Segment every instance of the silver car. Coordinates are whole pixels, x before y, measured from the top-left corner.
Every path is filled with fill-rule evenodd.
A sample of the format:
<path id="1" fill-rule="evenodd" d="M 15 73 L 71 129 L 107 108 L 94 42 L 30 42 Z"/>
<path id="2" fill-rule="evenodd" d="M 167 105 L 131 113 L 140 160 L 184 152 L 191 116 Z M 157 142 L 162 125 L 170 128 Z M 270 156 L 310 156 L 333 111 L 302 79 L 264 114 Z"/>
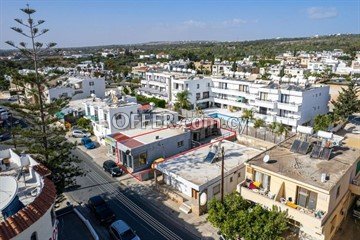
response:
<path id="1" fill-rule="evenodd" d="M 89 137 L 92 135 L 88 132 L 84 130 L 76 129 L 75 128 L 72 132 L 72 137 L 78 138 Z"/>
<path id="2" fill-rule="evenodd" d="M 140 239 L 136 234 L 129 226 L 129 225 L 122 220 L 117 220 L 111 224 L 109 228 L 109 232 L 112 238 L 112 239 L 119 240 L 140 240 Z"/>

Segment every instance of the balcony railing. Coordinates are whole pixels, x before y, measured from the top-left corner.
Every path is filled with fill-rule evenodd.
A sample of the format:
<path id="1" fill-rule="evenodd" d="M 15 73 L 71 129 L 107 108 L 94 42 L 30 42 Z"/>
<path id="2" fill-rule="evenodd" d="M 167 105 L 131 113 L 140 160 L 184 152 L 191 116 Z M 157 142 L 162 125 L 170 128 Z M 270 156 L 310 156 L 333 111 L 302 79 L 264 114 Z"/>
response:
<path id="1" fill-rule="evenodd" d="M 312 227 L 321 228 L 326 219 L 325 217 L 326 213 L 321 211 L 313 211 L 299 206 L 294 203 L 285 201 L 285 198 L 279 198 L 283 200 L 281 202 L 274 199 L 280 199 L 274 194 L 268 193 L 261 189 L 250 189 L 245 186 L 242 182 L 238 187 L 238 191 L 243 198 L 251 201 L 261 205 L 266 208 L 270 209 L 274 206 L 278 208 L 279 210 L 288 212 L 288 216 L 289 218 L 299 222 L 303 225 L 311 226 Z"/>

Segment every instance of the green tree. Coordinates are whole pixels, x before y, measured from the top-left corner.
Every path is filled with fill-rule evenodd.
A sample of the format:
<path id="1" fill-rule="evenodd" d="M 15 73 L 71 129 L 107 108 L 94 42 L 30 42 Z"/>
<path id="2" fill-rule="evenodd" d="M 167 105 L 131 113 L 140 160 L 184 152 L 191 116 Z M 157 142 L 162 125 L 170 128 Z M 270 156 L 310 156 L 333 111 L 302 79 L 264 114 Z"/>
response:
<path id="1" fill-rule="evenodd" d="M 274 144 L 276 141 L 276 135 L 275 135 L 278 124 L 277 122 L 273 122 L 269 125 L 268 126 L 268 127 L 274 136 Z"/>
<path id="2" fill-rule="evenodd" d="M 51 176 L 59 192 L 63 191 L 65 187 L 75 183 L 75 176 L 83 175 L 83 171 L 78 167 L 73 164 L 80 161 L 72 157 L 71 150 L 76 146 L 65 139 L 65 129 L 57 124 L 57 119 L 54 114 L 58 112 L 68 103 L 63 99 L 59 99 L 50 103 L 46 103 L 43 91 L 48 85 L 47 79 L 39 73 L 38 68 L 39 60 L 43 53 L 56 45 L 55 43 L 44 44 L 36 41 L 37 38 L 50 30 L 44 29 L 40 30 L 39 26 L 45 22 L 44 20 L 35 21 L 32 16 L 37 11 L 28 7 L 20 10 L 27 15 L 27 21 L 23 21 L 19 18 L 14 20 L 27 29 L 29 31 L 24 31 L 18 27 L 12 27 L 14 31 L 26 37 L 31 41 L 29 49 L 26 42 L 21 42 L 17 45 L 11 41 L 7 41 L 7 43 L 21 51 L 21 53 L 32 61 L 35 72 L 22 77 L 18 82 L 21 87 L 25 88 L 27 93 L 31 100 L 26 99 L 24 104 L 8 104 L 12 111 L 21 116 L 29 124 L 29 128 L 20 131 L 21 141 L 26 148 L 26 152 L 31 154 L 41 163 L 51 170 L 52 174 Z"/>
<path id="3" fill-rule="evenodd" d="M 336 119 L 340 119 L 347 120 L 349 116 L 355 113 L 360 111 L 360 98 L 359 100 L 360 89 L 357 85 L 356 87 L 355 81 L 351 81 L 348 86 L 347 88 L 342 88 L 337 99 L 332 101 L 333 107 L 334 105 L 334 109 L 333 111 Z"/>
<path id="4" fill-rule="evenodd" d="M 317 131 L 321 130 L 324 131 L 328 131 L 330 126 L 333 124 L 333 119 L 331 115 L 330 114 L 326 114 L 324 115 L 317 115 L 314 120 L 314 130 Z"/>
<path id="5" fill-rule="evenodd" d="M 284 124 L 280 123 L 276 125 L 278 126 L 277 127 L 275 131 L 276 135 L 279 137 L 283 135 L 284 135 L 285 139 L 286 138 L 288 133 L 288 129 Z"/>
<path id="6" fill-rule="evenodd" d="M 244 199 L 237 193 L 235 192 L 225 196 L 223 203 L 215 198 L 209 202 L 208 213 L 208 221 L 216 227 L 220 229 L 221 233 L 228 239 L 237 239 L 241 237 L 245 238 L 245 240 L 272 239 L 282 239 L 281 236 L 288 228 L 287 221 L 287 213 L 279 211 L 275 208 L 268 210 L 264 209 L 259 205 L 253 205 Z"/>
<path id="7" fill-rule="evenodd" d="M 259 119 L 255 119 L 254 122 L 255 133 L 255 137 L 257 137 L 257 130 L 265 125 L 265 121 L 263 119 L 257 118 Z"/>
<path id="8" fill-rule="evenodd" d="M 234 61 L 231 68 L 231 71 L 236 72 L 237 70 L 237 63 Z"/>
<path id="9" fill-rule="evenodd" d="M 181 92 L 180 92 L 176 94 L 176 101 L 174 105 L 175 110 L 178 111 L 181 109 L 191 110 L 191 104 L 188 99 L 188 97 L 190 93 L 186 90 Z"/>
<path id="10" fill-rule="evenodd" d="M 77 126 L 83 129 L 90 130 L 92 129 L 91 120 L 83 117 L 81 119 L 80 117 L 77 121 Z"/>
<path id="11" fill-rule="evenodd" d="M 245 109 L 242 114 L 241 118 L 244 120 L 245 120 L 246 130 L 246 136 L 248 133 L 248 126 L 249 122 L 253 120 L 254 119 L 254 115 L 253 110 L 249 109 Z"/>

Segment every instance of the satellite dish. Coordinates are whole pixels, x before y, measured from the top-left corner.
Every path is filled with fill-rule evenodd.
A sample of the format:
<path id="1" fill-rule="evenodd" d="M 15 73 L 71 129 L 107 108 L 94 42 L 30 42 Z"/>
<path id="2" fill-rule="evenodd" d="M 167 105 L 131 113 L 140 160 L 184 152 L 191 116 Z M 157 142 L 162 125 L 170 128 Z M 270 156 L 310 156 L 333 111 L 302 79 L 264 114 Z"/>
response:
<path id="1" fill-rule="evenodd" d="M 207 193 L 206 192 L 202 192 L 200 195 L 200 205 L 203 206 L 207 203 Z"/>
<path id="2" fill-rule="evenodd" d="M 96 98 L 96 96 L 93 92 L 90 96 L 93 98 Z"/>
<path id="3" fill-rule="evenodd" d="M 270 160 L 270 156 L 267 154 L 266 154 L 263 159 L 264 164 L 265 163 L 268 163 Z"/>

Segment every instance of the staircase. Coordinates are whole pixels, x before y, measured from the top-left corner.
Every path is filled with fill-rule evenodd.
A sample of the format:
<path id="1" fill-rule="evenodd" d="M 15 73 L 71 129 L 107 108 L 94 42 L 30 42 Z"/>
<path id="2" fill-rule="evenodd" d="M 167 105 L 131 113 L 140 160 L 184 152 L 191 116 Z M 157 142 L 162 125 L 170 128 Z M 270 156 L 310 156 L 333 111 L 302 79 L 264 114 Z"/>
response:
<path id="1" fill-rule="evenodd" d="M 189 214 L 191 211 L 191 206 L 190 206 L 188 201 L 184 202 L 183 202 L 179 208 L 179 210 L 187 214 Z"/>

